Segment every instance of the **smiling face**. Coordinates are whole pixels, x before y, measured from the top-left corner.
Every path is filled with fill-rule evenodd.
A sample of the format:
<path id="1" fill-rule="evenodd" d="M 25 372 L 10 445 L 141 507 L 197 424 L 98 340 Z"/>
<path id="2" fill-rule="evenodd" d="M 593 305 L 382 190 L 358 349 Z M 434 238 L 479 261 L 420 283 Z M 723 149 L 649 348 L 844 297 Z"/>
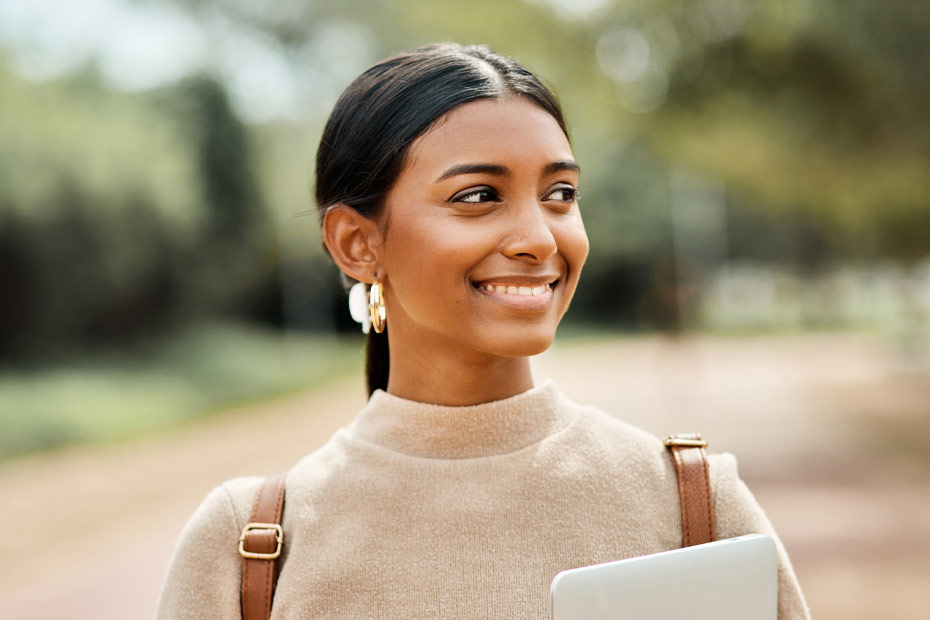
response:
<path id="1" fill-rule="evenodd" d="M 569 306 L 589 247 L 577 203 L 578 172 L 567 137 L 549 113 L 523 97 L 479 100 L 455 108 L 411 145 L 404 169 L 387 196 L 380 220 L 385 232 L 379 269 L 385 289 L 393 378 L 397 355 L 460 357 L 466 363 L 494 357 L 515 358 L 541 353 L 552 343 L 557 325 Z"/>

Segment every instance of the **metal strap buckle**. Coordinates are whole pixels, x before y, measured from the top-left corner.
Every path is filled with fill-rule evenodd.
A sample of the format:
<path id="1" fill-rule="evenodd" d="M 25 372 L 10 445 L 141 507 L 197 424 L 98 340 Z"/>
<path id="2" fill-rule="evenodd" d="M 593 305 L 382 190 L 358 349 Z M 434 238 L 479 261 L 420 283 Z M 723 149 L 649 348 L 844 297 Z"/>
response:
<path id="1" fill-rule="evenodd" d="M 704 448 L 708 445 L 706 441 L 699 439 L 694 439 L 671 436 L 664 439 L 664 445 L 667 447 L 697 447 Z"/>
<path id="2" fill-rule="evenodd" d="M 283 530 L 280 524 L 268 523 L 252 522 L 245 526 L 239 538 L 239 552 L 242 557 L 252 559 L 257 559 L 272 560 L 278 558 L 281 553 L 283 542 Z M 276 548 L 274 552 L 268 553 L 256 553 L 245 550 L 244 546 L 246 539 L 246 533 L 255 530 L 272 530 L 275 532 Z"/>

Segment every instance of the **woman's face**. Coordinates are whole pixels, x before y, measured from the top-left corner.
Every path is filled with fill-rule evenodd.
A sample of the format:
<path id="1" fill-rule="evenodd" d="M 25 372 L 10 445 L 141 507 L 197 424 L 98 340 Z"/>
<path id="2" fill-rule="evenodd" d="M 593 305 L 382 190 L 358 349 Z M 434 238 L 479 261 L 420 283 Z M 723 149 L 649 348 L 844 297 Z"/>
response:
<path id="1" fill-rule="evenodd" d="M 457 107 L 412 144 L 405 167 L 388 195 L 382 215 L 385 233 L 381 268 L 392 353 L 400 345 L 424 355 L 439 354 L 519 357 L 541 353 L 552 343 L 557 325 L 569 306 L 588 250 L 588 242 L 577 204 L 578 170 L 568 141 L 553 116 L 525 98 L 483 99 Z"/>

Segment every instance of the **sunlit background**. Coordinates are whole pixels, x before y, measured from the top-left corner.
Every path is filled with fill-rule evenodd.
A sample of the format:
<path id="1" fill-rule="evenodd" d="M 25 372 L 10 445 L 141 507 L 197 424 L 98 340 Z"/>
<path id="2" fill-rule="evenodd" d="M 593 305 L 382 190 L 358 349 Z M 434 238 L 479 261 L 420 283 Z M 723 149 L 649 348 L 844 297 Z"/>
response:
<path id="1" fill-rule="evenodd" d="M 432 42 L 484 43 L 521 61 L 552 84 L 564 104 L 582 173 L 582 211 L 593 249 L 555 350 L 536 361 L 537 377 L 558 376 L 566 392 L 658 433 L 701 429 L 719 449 L 737 453 L 743 473 L 784 538 L 817 618 L 923 618 L 930 566 L 930 283 L 930 10 L 920 2 L 901 0 L 570 0 L 427 2 L 416 0 L 6 0 L 0 8 L 0 522 L 26 524 L 22 539 L 5 527 L 0 539 L 0 617 L 151 618 L 171 543 L 201 496 L 226 477 L 279 470 L 318 445 L 362 405 L 362 339 L 349 317 L 337 272 L 323 252 L 311 194 L 313 158 L 322 126 L 340 90 L 370 64 L 392 53 Z"/>

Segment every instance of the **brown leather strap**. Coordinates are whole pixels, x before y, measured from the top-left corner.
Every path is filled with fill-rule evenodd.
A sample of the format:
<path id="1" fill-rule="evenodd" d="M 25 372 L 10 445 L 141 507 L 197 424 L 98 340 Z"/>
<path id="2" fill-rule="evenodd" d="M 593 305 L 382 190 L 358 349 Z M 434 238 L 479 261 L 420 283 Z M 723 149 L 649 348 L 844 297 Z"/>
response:
<path id="1" fill-rule="evenodd" d="M 239 541 L 239 552 L 243 557 L 241 587 L 241 607 L 243 620 L 266 620 L 270 618 L 272 603 L 276 581 L 279 558 L 283 545 L 283 532 L 280 528 L 283 511 L 285 492 L 285 474 L 280 474 L 266 479 L 257 496 L 254 504 L 250 522 L 244 529 Z"/>
<path id="2" fill-rule="evenodd" d="M 677 476 L 680 499 L 683 540 L 684 547 L 716 541 L 716 534 L 712 491 L 705 450 L 706 444 L 698 434 L 681 434 L 668 437 L 664 443 L 671 453 Z"/>

